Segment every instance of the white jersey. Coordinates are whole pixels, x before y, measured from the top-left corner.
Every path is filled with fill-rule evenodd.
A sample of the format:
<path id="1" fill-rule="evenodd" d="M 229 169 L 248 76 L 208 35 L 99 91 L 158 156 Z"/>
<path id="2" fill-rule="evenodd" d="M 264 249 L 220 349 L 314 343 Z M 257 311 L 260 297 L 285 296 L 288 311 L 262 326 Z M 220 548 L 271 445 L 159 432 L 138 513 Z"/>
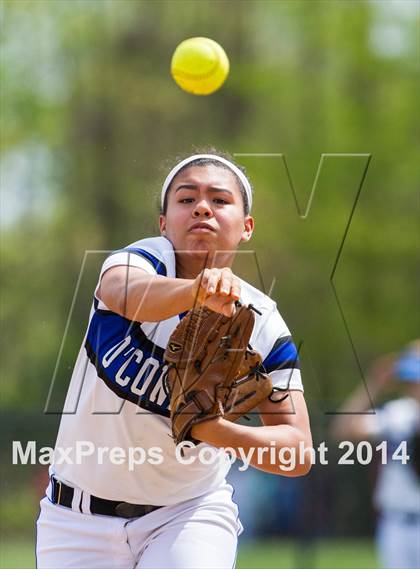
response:
<path id="1" fill-rule="evenodd" d="M 90 315 L 87 331 L 73 371 L 55 447 L 75 447 L 76 441 L 85 441 L 86 454 L 80 464 L 54 463 L 50 471 L 63 481 L 101 498 L 143 504 L 170 505 L 202 495 L 220 486 L 231 466 L 226 454 L 218 453 L 216 461 L 208 465 L 198 460 L 188 465 L 180 462 L 171 434 L 169 400 L 162 384 L 162 378 L 166 370 L 163 359 L 165 347 L 172 332 L 184 314 L 174 316 L 159 322 L 143 322 L 131 321 L 111 311 L 97 296 L 100 280 L 105 271 L 117 265 L 138 267 L 153 275 L 176 277 L 175 255 L 171 242 L 162 236 L 140 240 L 110 255 L 103 264 Z M 249 344 L 261 353 L 264 366 L 276 387 L 303 390 L 297 353 L 288 328 L 278 312 L 274 300 L 242 280 L 241 301 L 246 304 L 251 303 L 259 310 Z M 131 449 L 137 447 L 147 453 L 147 460 L 130 469 L 126 459 Z M 195 460 L 204 443 L 186 451 L 184 459 Z M 118 460 L 110 460 L 111 449 L 123 449 L 112 451 Z M 108 448 L 100 458 L 100 447 Z M 135 457 L 139 458 L 143 451 L 137 449 Z"/>
<path id="2" fill-rule="evenodd" d="M 381 465 L 374 496 L 374 503 L 379 510 L 384 513 L 388 512 L 415 513 L 420 514 L 420 486 L 419 479 L 410 462 L 403 464 L 397 460 L 392 460 L 392 454 L 398 448 L 402 441 L 407 441 L 408 445 L 407 451 L 409 456 L 411 452 L 409 444 L 419 427 L 420 405 L 414 398 L 405 397 L 400 399 L 389 401 L 373 415 L 365 416 L 366 425 L 371 435 L 380 440 L 386 440 L 388 445 L 388 460 L 386 465 Z"/>

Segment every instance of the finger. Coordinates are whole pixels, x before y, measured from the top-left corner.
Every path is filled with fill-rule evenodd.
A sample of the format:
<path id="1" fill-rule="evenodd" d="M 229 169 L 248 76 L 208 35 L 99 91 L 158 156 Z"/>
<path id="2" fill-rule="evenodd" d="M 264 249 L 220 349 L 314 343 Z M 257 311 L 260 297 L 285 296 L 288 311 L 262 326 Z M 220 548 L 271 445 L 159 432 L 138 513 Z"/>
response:
<path id="1" fill-rule="evenodd" d="M 219 287 L 221 295 L 229 295 L 231 292 L 232 283 L 233 275 L 230 269 L 223 269 L 221 275 L 220 283 Z"/>
<path id="2" fill-rule="evenodd" d="M 200 287 L 205 288 L 207 288 L 208 284 L 208 281 L 210 273 L 209 268 L 208 270 L 207 268 L 203 270 L 199 281 L 200 283 Z"/>
<path id="3" fill-rule="evenodd" d="M 208 279 L 207 286 L 207 291 L 209 294 L 213 294 L 216 292 L 221 276 L 221 271 L 217 269 L 212 269 L 210 272 Z"/>
<path id="4" fill-rule="evenodd" d="M 238 278 L 234 277 L 232 280 L 230 294 L 235 300 L 239 300 L 240 299 L 241 291 L 241 284 Z"/>
<path id="5" fill-rule="evenodd" d="M 205 268 L 196 278 L 193 287 L 195 301 L 201 303 L 204 301 L 207 295 L 206 288 L 207 290 L 207 285 L 209 270 Z"/>

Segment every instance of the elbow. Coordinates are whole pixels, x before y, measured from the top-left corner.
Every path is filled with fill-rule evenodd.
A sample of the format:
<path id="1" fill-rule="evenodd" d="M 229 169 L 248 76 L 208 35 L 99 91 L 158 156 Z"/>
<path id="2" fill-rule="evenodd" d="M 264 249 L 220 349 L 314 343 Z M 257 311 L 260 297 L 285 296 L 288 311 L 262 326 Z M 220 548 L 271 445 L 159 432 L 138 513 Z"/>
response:
<path id="1" fill-rule="evenodd" d="M 280 451 L 279 456 L 280 462 L 278 466 L 278 474 L 290 477 L 300 477 L 308 475 L 316 459 L 315 456 L 315 450 L 311 441 L 308 443 L 301 441 L 297 446 L 291 449 L 286 449 L 290 452 L 284 454 Z M 283 450 L 286 451 L 285 447 Z"/>
<path id="2" fill-rule="evenodd" d="M 299 442 L 296 450 L 297 452 L 296 468 L 295 471 L 294 476 L 299 477 L 308 475 L 312 467 L 316 460 L 316 452 L 314 447 L 312 438 L 310 430 L 308 430 Z"/>
<path id="3" fill-rule="evenodd" d="M 293 475 L 295 477 L 300 477 L 308 475 L 311 470 L 312 466 L 313 463 L 311 459 L 307 459 L 302 463 L 304 464 L 298 464 L 295 469 Z"/>
<path id="4" fill-rule="evenodd" d="M 270 472 L 274 473 L 281 476 L 292 477 L 294 478 L 301 477 L 308 475 L 312 467 L 313 462 L 310 458 L 302 462 L 297 462 L 294 464 L 286 464 L 282 462 L 276 465 L 275 469 L 270 469 Z"/>
<path id="5" fill-rule="evenodd" d="M 117 274 L 108 274 L 108 271 L 103 277 L 98 292 L 98 296 L 110 311 L 125 316 L 124 312 L 126 301 L 126 291 L 124 292 L 127 283 Z"/>
<path id="6" fill-rule="evenodd" d="M 305 452 L 304 456 L 299 456 L 298 452 L 298 459 L 295 464 L 293 469 L 289 475 L 293 477 L 302 477 L 308 475 L 311 470 L 313 464 L 315 460 L 314 455 L 315 452 L 312 446 L 305 447 Z"/>

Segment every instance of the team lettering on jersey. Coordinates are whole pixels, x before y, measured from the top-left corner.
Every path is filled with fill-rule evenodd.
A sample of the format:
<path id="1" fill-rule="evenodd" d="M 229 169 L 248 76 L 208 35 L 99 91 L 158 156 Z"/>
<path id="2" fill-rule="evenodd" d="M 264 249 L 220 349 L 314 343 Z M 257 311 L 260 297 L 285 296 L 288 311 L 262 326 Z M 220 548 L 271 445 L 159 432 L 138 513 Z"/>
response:
<path id="1" fill-rule="evenodd" d="M 132 322 L 114 313 L 107 311 L 97 310 L 93 316 L 90 323 L 85 344 L 86 351 L 90 360 L 96 368 L 98 376 L 119 396 L 132 402 L 143 408 L 148 409 L 165 416 L 169 416 L 169 399 L 163 388 L 162 379 L 168 368 L 163 359 L 164 350 L 145 335 L 139 322 Z"/>

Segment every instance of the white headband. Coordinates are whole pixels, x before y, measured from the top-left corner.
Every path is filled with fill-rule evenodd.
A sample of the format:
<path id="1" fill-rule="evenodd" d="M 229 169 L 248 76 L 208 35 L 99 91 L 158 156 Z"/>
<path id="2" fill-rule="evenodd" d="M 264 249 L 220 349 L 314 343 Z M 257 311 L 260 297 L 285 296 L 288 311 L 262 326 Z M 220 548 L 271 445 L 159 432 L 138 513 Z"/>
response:
<path id="1" fill-rule="evenodd" d="M 222 163 L 227 166 L 231 171 L 235 173 L 240 180 L 245 190 L 248 201 L 248 207 L 250 212 L 252 205 L 252 192 L 250 184 L 247 178 L 241 170 L 234 164 L 228 160 L 217 155 L 205 154 L 199 154 L 188 157 L 175 166 L 169 173 L 164 182 L 161 194 L 161 206 L 163 211 L 165 197 L 171 183 L 176 175 L 183 167 L 189 163 L 199 159 L 208 159 L 215 160 Z"/>

